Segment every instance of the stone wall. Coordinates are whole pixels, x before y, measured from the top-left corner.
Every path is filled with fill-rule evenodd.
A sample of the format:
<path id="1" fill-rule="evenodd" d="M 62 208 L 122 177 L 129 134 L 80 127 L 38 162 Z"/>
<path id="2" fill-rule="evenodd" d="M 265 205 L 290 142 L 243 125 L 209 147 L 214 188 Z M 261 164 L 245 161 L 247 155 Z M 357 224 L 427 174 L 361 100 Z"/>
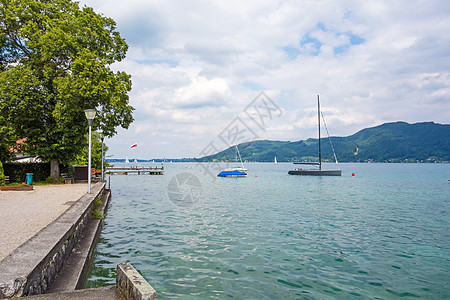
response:
<path id="1" fill-rule="evenodd" d="M 117 265 L 116 286 L 116 290 L 127 300 L 156 300 L 156 292 L 152 286 L 144 279 L 130 263 L 122 263 Z"/>
<path id="2" fill-rule="evenodd" d="M 105 186 L 105 182 L 98 182 L 93 188 L 91 194 L 86 194 L 75 203 L 58 218 L 18 248 L 6 258 L 0 262 L 0 299 L 45 293 L 51 283 L 55 278 L 64 263 L 70 255 L 78 241 L 86 224 L 88 223 L 94 200 L 99 197 L 102 197 Z"/>

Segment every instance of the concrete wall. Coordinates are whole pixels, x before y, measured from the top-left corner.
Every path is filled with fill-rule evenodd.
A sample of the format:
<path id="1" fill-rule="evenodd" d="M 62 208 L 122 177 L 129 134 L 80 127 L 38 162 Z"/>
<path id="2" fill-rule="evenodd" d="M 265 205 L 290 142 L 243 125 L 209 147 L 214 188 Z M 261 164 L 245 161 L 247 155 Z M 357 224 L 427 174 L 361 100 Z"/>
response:
<path id="1" fill-rule="evenodd" d="M 89 216 L 95 199 L 102 196 L 105 186 L 105 182 L 99 182 L 93 187 L 91 194 L 86 194 L 75 203 L 58 218 L 18 248 L 0 263 L 0 299 L 30 295 L 40 294 L 45 292 L 60 270 L 62 266 L 69 256 L 77 243 L 85 226 L 89 220 Z"/>
<path id="2" fill-rule="evenodd" d="M 156 300 L 156 292 L 153 288 L 137 271 L 130 263 L 122 263 L 117 265 L 116 286 L 116 290 L 127 300 Z"/>

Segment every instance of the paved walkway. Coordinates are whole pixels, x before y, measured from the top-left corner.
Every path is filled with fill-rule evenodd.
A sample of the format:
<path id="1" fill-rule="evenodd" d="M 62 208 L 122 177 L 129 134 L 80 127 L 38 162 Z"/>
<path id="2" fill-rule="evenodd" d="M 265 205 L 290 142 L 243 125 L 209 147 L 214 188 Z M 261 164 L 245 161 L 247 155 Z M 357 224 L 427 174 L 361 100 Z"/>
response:
<path id="1" fill-rule="evenodd" d="M 0 261 L 13 252 L 16 248 L 29 239 L 42 229 L 53 221 L 71 206 L 77 200 L 87 193 L 87 184 L 68 184 L 60 185 L 34 186 L 34 191 L 0 191 Z"/>
<path id="2" fill-rule="evenodd" d="M 100 288 L 86 289 L 78 290 L 70 292 L 58 293 L 44 294 L 33 296 L 22 297 L 19 299 L 28 300 L 125 300 L 116 290 L 115 286 L 109 286 Z"/>

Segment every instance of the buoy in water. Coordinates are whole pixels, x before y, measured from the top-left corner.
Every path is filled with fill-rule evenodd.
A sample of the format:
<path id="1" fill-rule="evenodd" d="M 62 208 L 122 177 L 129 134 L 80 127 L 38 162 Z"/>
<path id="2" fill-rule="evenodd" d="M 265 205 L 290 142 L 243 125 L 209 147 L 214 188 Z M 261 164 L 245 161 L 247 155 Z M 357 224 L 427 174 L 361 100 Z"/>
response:
<path id="1" fill-rule="evenodd" d="M 355 176 L 355 173 L 352 173 L 352 176 Z"/>

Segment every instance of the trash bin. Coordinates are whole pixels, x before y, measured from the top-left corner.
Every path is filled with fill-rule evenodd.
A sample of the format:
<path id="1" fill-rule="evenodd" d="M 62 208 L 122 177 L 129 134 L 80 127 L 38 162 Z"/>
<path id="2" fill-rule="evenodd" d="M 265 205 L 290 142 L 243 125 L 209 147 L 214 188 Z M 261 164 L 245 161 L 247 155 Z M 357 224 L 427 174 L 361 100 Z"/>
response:
<path id="1" fill-rule="evenodd" d="M 27 173 L 26 176 L 26 184 L 28 185 L 32 185 L 32 177 L 33 173 Z"/>

